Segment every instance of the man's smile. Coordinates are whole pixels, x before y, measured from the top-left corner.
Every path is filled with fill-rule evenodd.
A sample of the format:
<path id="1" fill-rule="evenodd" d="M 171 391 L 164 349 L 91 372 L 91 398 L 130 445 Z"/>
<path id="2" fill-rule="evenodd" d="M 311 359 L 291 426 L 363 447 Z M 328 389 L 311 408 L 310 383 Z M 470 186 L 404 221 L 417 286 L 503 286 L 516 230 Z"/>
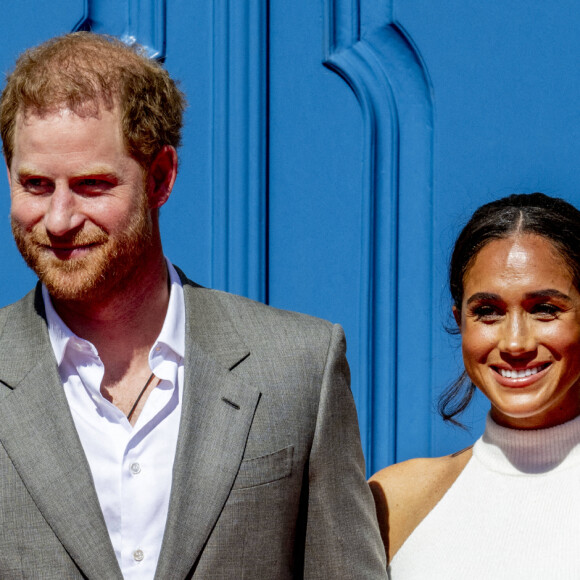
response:
<path id="1" fill-rule="evenodd" d="M 89 251 L 98 246 L 101 242 L 93 242 L 91 243 L 72 245 L 41 245 L 41 247 L 44 251 L 49 252 L 57 258 L 61 260 L 65 260 L 86 255 Z"/>

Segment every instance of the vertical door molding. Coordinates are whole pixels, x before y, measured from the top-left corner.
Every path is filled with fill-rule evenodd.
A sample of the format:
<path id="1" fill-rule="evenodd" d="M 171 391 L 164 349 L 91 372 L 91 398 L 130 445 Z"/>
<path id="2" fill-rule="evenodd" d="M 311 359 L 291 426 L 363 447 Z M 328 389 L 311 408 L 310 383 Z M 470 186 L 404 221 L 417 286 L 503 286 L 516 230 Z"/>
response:
<path id="1" fill-rule="evenodd" d="M 78 22 L 73 26 L 72 31 L 75 31 L 88 29 L 87 26 L 89 15 L 89 0 L 82 0 L 82 15 Z"/>
<path id="2" fill-rule="evenodd" d="M 360 308 L 360 365 L 358 402 L 363 444 L 370 472 L 396 460 L 398 443 L 396 426 L 399 388 L 430 380 L 429 353 L 422 357 L 413 356 L 419 348 L 429 349 L 431 292 L 432 156 L 432 107 L 430 83 L 418 53 L 392 17 L 389 6 L 382 7 L 379 13 L 374 3 L 364 0 L 326 0 L 327 52 L 325 64 L 343 78 L 353 90 L 361 109 L 364 126 L 362 193 Z M 418 416 L 422 417 L 431 410 L 431 401 L 417 401 Z"/>
<path id="3" fill-rule="evenodd" d="M 115 35 L 128 44 L 137 42 L 143 46 L 150 57 L 160 60 L 165 59 L 166 35 L 166 0 L 84 0 L 84 15 L 72 30 L 89 30 L 100 33 Z"/>
<path id="4" fill-rule="evenodd" d="M 166 0 L 129 0 L 128 5 L 128 28 L 123 40 L 129 43 L 138 42 L 146 47 L 150 57 L 160 60 L 164 59 L 166 55 Z"/>
<path id="5" fill-rule="evenodd" d="M 248 296 L 259 301 L 267 301 L 266 266 L 267 214 L 266 197 L 267 99 L 267 0 L 216 0 L 213 4 L 213 88 L 212 197 L 212 287 Z"/>

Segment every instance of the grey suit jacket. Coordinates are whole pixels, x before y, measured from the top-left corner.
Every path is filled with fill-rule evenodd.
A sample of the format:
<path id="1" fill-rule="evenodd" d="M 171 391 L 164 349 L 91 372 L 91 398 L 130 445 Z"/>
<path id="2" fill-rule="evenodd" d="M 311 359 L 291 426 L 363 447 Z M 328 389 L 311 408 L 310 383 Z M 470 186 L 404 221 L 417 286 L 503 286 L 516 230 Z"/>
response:
<path id="1" fill-rule="evenodd" d="M 265 579 L 303 578 L 360 579 L 386 578 L 386 563 L 372 501 L 365 479 L 355 410 L 349 387 L 344 338 L 341 328 L 307 316 L 277 310 L 236 296 L 205 289 L 185 280 L 186 322 L 186 346 L 182 417 L 176 454 L 168 518 L 156 578 L 173 580 L 186 578 Z M 122 578 L 99 505 L 89 467 L 72 420 L 49 341 L 39 287 L 15 304 L 0 310 L 0 579 L 24 578 L 112 580 Z"/>

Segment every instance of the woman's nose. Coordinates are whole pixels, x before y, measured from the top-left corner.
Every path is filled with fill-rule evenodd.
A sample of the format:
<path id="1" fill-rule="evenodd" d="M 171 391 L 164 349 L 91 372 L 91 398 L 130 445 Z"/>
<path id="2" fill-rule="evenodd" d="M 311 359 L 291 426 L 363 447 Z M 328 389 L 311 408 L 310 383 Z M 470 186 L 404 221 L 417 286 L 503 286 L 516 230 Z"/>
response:
<path id="1" fill-rule="evenodd" d="M 533 330 L 529 324 L 524 314 L 519 314 L 508 317 L 502 326 L 501 335 L 498 346 L 501 351 L 513 356 L 520 356 L 535 350 L 537 345 Z"/>

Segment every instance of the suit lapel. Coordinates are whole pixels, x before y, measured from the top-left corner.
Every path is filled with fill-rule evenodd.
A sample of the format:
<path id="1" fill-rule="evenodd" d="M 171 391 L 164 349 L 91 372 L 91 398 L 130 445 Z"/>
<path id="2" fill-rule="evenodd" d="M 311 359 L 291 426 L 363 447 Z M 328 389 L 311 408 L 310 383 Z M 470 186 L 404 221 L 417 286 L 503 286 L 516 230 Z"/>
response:
<path id="1" fill-rule="evenodd" d="M 156 578 L 183 578 L 187 575 L 199 557 L 228 497 L 242 459 L 249 431 L 260 396 L 259 390 L 238 380 L 234 369 L 245 362 L 249 354 L 214 292 L 194 287 L 191 283 L 184 283 L 187 314 L 185 376 L 179 441 L 175 461 L 172 492 L 166 530 Z"/>
<path id="2" fill-rule="evenodd" d="M 48 337 L 40 292 L 31 294 L 9 311 L 0 338 L 0 440 L 36 504 L 56 535 L 87 578 L 122 578 L 108 535 L 88 465 L 67 404 Z M 250 355 L 214 293 L 184 283 L 187 310 L 185 372 L 180 434 L 176 455 L 169 513 L 156 578 L 183 578 L 187 575 L 199 557 L 228 497 L 242 459 L 249 431 L 260 396 L 259 389 L 238 381 L 235 370 Z"/>
<path id="3" fill-rule="evenodd" d="M 0 440 L 28 491 L 51 528 L 84 574 L 90 578 L 121 578 L 121 574 L 113 551 L 94 487 L 91 474 L 68 407 L 48 337 L 40 293 L 37 289 L 35 300 L 32 293 L 11 309 L 0 336 L 0 382 Z"/>

